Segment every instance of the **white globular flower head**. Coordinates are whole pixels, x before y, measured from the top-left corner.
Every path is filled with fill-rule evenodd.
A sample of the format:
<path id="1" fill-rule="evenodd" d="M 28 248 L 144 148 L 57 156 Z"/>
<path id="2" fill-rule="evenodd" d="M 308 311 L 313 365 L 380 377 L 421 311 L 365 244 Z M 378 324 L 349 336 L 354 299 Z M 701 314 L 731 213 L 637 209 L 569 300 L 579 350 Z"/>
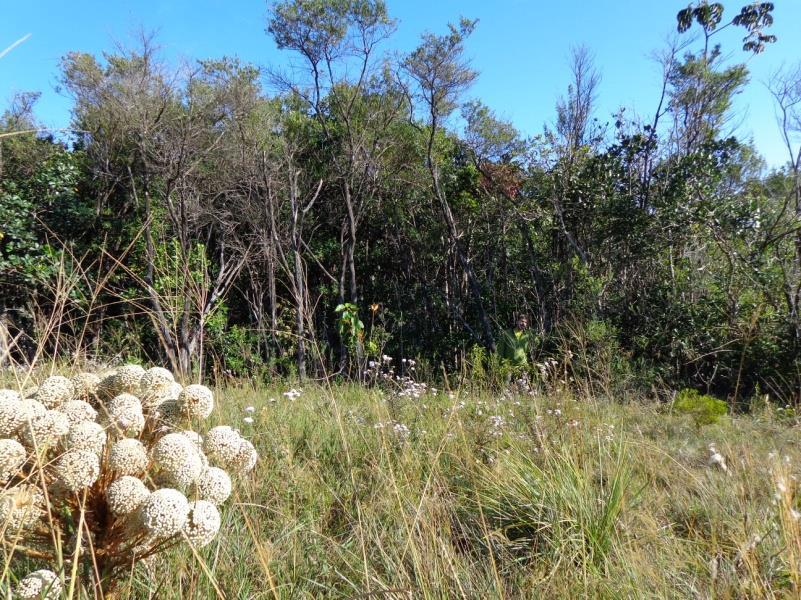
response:
<path id="1" fill-rule="evenodd" d="M 49 409 L 55 408 L 73 397 L 74 393 L 74 388 L 73 384 L 70 380 L 62 376 L 57 375 L 46 378 L 39 387 L 36 393 L 36 399 Z"/>
<path id="2" fill-rule="evenodd" d="M 110 449 L 108 459 L 108 465 L 110 469 L 121 475 L 138 475 L 146 469 L 149 463 L 149 459 L 145 447 L 139 440 L 131 438 L 124 438 L 114 443 Z"/>
<path id="3" fill-rule="evenodd" d="M 173 383 L 165 387 L 158 389 L 146 395 L 143 399 L 143 406 L 148 410 L 152 412 L 157 419 L 170 419 L 179 416 L 177 401 L 178 397 L 183 390 L 183 386 L 178 383 Z"/>
<path id="4" fill-rule="evenodd" d="M 175 382 L 173 374 L 168 370 L 162 367 L 154 367 L 145 371 L 140 380 L 140 389 L 143 396 L 154 390 L 164 389 Z"/>
<path id="5" fill-rule="evenodd" d="M 201 452 L 194 442 L 187 436 L 182 433 L 177 432 L 167 434 L 158 440 L 151 450 L 151 457 L 162 473 L 172 482 L 180 488 L 186 488 L 194 483 L 200 475 L 204 466 L 201 457 Z"/>
<path id="6" fill-rule="evenodd" d="M 218 510 L 214 504 L 210 502 L 202 500 L 198 500 L 189 504 L 189 510 L 183 530 L 190 543 L 199 548 L 208 545 L 214 538 L 219 531 L 221 523 L 221 518 Z"/>
<path id="7" fill-rule="evenodd" d="M 139 511 L 140 521 L 146 532 L 160 539 L 169 537 L 181 531 L 186 522 L 189 509 L 189 504 L 187 499 L 180 491 L 169 488 L 161 488 L 148 495 L 142 504 Z"/>
<path id="8" fill-rule="evenodd" d="M 84 450 L 92 452 L 97 455 L 102 454 L 106 443 L 107 437 L 106 433 L 103 427 L 97 423 L 90 421 L 84 421 L 72 425 L 62 443 L 63 447 L 67 450 Z"/>
<path id="9" fill-rule="evenodd" d="M 20 581 L 14 592 L 14 597 L 23 600 L 55 600 L 61 597 L 62 587 L 62 583 L 55 573 L 47 569 L 43 569 L 32 572 Z"/>
<path id="10" fill-rule="evenodd" d="M 10 390 L 0 390 L 0 437 L 9 437 L 14 435 L 27 420 L 23 404 L 19 396 L 15 391 L 11 394 L 5 394 L 2 392 L 10 392 Z"/>
<path id="11" fill-rule="evenodd" d="M 145 374 L 145 370 L 142 366 L 135 364 L 128 364 L 119 368 L 115 374 L 116 384 L 118 388 L 118 393 L 125 393 L 134 394 L 139 393 L 141 380 Z"/>
<path id="12" fill-rule="evenodd" d="M 96 402 L 99 387 L 101 382 L 101 377 L 95 373 L 88 372 L 84 372 L 76 375 L 70 379 L 74 388 L 74 399 L 92 403 Z"/>
<path id="13" fill-rule="evenodd" d="M 0 492 L 0 521 L 7 530 L 15 532 L 20 529 L 28 529 L 37 525 L 45 513 L 45 498 L 41 489 L 32 484 L 24 483 Z"/>
<path id="14" fill-rule="evenodd" d="M 243 439 L 237 431 L 228 426 L 216 426 L 208 431 L 205 437 L 203 448 L 206 454 L 213 463 L 224 468 L 230 468 L 235 467 Z"/>
<path id="15" fill-rule="evenodd" d="M 25 462 L 27 455 L 25 448 L 17 441 L 13 439 L 0 439 L 0 486 L 6 483 L 12 476 L 16 474 Z M 0 523 L 0 528 L 2 527 L 2 523 Z"/>
<path id="16" fill-rule="evenodd" d="M 143 503 L 151 493 L 140 479 L 126 475 L 112 482 L 108 487 L 106 491 L 106 500 L 110 511 L 116 516 L 125 516 L 133 513 L 139 509 Z"/>
<path id="17" fill-rule="evenodd" d="M 100 461 L 98 455 L 91 451 L 85 450 L 71 450 L 64 453 L 55 463 L 55 471 L 58 482 L 67 490 L 71 492 L 76 492 L 83 488 L 91 486 L 98 478 L 100 473 Z"/>
<path id="18" fill-rule="evenodd" d="M 67 416 L 72 425 L 85 421 L 95 421 L 97 417 L 97 412 L 88 402 L 81 400 L 68 400 L 55 409 Z"/>
<path id="19" fill-rule="evenodd" d="M 22 399 L 21 395 L 17 391 L 10 389 L 0 389 L 0 403 L 4 400 L 9 400 L 18 402 Z"/>
<path id="20" fill-rule="evenodd" d="M 253 470 L 258 459 L 258 454 L 251 442 L 245 439 L 242 439 L 235 459 L 232 468 L 237 472 L 241 474 L 246 474 Z"/>
<path id="21" fill-rule="evenodd" d="M 232 485 L 230 477 L 226 471 L 217 467 L 207 467 L 203 471 L 197 481 L 195 490 L 198 498 L 212 503 L 216 505 L 220 505 L 225 502 L 230 495 L 232 490 Z"/>
<path id="22" fill-rule="evenodd" d="M 70 426 L 70 422 L 66 415 L 55 410 L 46 410 L 45 413 L 32 419 L 20 429 L 20 438 L 23 443 L 29 447 L 41 447 L 52 446 L 68 433 Z"/>
<path id="23" fill-rule="evenodd" d="M 32 398 L 27 398 L 20 401 L 20 410 L 22 413 L 25 421 L 29 421 L 42 416 L 47 412 L 47 409 L 38 401 Z"/>
<path id="24" fill-rule="evenodd" d="M 213 394 L 210 389 L 205 386 L 196 384 L 192 384 L 184 388 L 177 399 L 178 410 L 186 417 L 193 418 L 206 419 L 212 412 L 214 405 Z"/>
<path id="25" fill-rule="evenodd" d="M 141 403 L 137 397 L 127 393 L 123 393 L 116 396 L 106 404 L 104 419 L 111 428 L 126 435 L 138 435 L 144 429 L 145 421 Z"/>

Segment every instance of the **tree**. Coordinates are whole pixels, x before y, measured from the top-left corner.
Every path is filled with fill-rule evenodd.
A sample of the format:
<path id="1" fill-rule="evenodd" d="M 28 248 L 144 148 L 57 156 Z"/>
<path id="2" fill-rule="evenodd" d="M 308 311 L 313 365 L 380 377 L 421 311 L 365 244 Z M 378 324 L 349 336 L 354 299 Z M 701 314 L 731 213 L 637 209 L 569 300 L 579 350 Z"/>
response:
<path id="1" fill-rule="evenodd" d="M 456 220 L 442 178 L 442 166 L 436 148 L 436 142 L 442 131 L 450 114 L 456 109 L 460 96 L 476 79 L 477 73 L 471 69 L 463 57 L 465 40 L 475 28 L 477 21 L 463 18 L 458 25 L 449 24 L 449 34 L 440 36 L 429 33 L 424 35 L 422 42 L 402 63 L 402 69 L 414 83 L 416 96 L 420 102 L 426 128 L 424 132 L 425 160 L 430 178 L 432 192 L 439 206 L 442 218 L 445 224 L 449 243 L 467 280 L 482 330 L 484 344 L 494 351 L 495 344 L 491 324 L 484 306 L 481 287 L 463 245 L 462 233 Z"/>

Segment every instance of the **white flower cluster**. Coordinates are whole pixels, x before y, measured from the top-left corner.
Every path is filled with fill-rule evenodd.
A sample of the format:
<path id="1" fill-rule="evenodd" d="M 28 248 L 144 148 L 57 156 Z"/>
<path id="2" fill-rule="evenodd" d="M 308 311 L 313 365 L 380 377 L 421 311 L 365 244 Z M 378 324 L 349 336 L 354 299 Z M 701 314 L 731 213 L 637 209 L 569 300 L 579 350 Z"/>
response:
<path id="1" fill-rule="evenodd" d="M 90 527 L 111 529 L 87 532 L 89 537 L 109 546 L 94 550 L 119 554 L 119 565 L 129 565 L 170 545 L 163 542 L 183 539 L 200 548 L 212 542 L 221 526 L 219 507 L 232 495 L 232 475 L 243 475 L 254 469 L 258 456 L 253 444 L 232 427 L 216 426 L 203 435 L 189 428 L 210 416 L 215 406 L 213 391 L 202 385 L 181 386 L 167 369 L 126 365 L 102 376 L 85 372 L 70 378 L 54 375 L 44 379 L 34 392 L 20 393 L 15 390 L 0 390 L 0 543 L 35 548 L 37 559 L 48 553 L 41 549 L 52 543 L 52 536 L 45 535 L 53 520 L 66 519 L 85 503 L 97 511 L 105 504 L 111 518 L 91 520 Z M 14 592 L 14 598 L 60 598 L 63 580 L 51 571 L 39 570 L 21 579 Z M 66 509 L 53 512 L 45 498 Z"/>

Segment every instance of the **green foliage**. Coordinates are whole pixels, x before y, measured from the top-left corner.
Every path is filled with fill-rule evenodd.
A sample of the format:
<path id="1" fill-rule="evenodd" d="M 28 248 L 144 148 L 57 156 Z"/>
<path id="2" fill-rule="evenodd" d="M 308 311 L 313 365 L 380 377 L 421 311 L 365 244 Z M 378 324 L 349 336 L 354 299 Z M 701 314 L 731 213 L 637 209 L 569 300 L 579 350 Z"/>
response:
<path id="1" fill-rule="evenodd" d="M 337 327 L 338 333 L 349 348 L 354 349 L 362 342 L 364 335 L 364 324 L 359 317 L 359 308 L 355 304 L 349 303 L 344 303 L 336 306 L 334 312 L 338 314 Z"/>
<path id="2" fill-rule="evenodd" d="M 728 406 L 725 401 L 703 394 L 693 389 L 683 389 L 677 395 L 671 406 L 672 411 L 683 415 L 687 415 L 691 417 L 697 427 L 716 423 L 723 417 L 728 414 Z"/>

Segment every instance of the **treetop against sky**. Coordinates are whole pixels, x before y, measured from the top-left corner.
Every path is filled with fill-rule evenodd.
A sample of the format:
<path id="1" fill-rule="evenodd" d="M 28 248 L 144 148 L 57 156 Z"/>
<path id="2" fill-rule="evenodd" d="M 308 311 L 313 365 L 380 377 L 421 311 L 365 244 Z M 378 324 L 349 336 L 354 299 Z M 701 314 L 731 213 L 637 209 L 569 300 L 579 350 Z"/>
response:
<path id="1" fill-rule="evenodd" d="M 664 48 L 676 31 L 676 14 L 686 3 L 669 0 L 619 0 L 543 2 L 536 0 L 501 0 L 490 3 L 477 0 L 388 0 L 389 13 L 397 20 L 397 31 L 385 44 L 386 51 L 403 53 L 413 49 L 424 31 L 440 32 L 462 15 L 480 20 L 467 45 L 467 53 L 480 76 L 465 98 L 480 98 L 501 115 L 511 120 L 525 135 L 534 135 L 555 118 L 554 105 L 570 80 L 568 60 L 572 46 L 584 45 L 592 51 L 602 78 L 596 115 L 601 122 L 613 121 L 612 115 L 624 106 L 628 114 L 652 115 L 658 101 L 662 74 L 652 55 Z M 220 0 L 147 0 L 112 3 L 86 0 L 68 3 L 42 0 L 35 2 L 4 2 L 0 36 L 0 50 L 31 34 L 0 61 L 0 106 L 5 106 L 16 92 L 41 91 L 37 114 L 48 127 L 63 128 L 69 125 L 70 100 L 58 91 L 59 59 L 71 50 L 99 54 L 116 46 L 134 44 L 137 31 L 154 31 L 165 55 L 174 61 L 234 56 L 264 67 L 286 65 L 291 56 L 279 50 L 265 32 L 267 3 L 255 0 L 228 2 Z M 801 19 L 801 4 L 795 0 L 777 0 L 771 31 L 779 40 L 757 57 L 741 51 L 741 30 L 724 31 L 717 38 L 730 60 L 747 62 L 751 80 L 734 105 L 740 117 L 733 122 L 739 137 L 752 139 L 771 167 L 781 165 L 788 159 L 776 123 L 773 102 L 765 84 L 776 69 L 801 60 L 801 40 L 796 32 Z M 724 2 L 730 19 L 743 2 Z"/>

